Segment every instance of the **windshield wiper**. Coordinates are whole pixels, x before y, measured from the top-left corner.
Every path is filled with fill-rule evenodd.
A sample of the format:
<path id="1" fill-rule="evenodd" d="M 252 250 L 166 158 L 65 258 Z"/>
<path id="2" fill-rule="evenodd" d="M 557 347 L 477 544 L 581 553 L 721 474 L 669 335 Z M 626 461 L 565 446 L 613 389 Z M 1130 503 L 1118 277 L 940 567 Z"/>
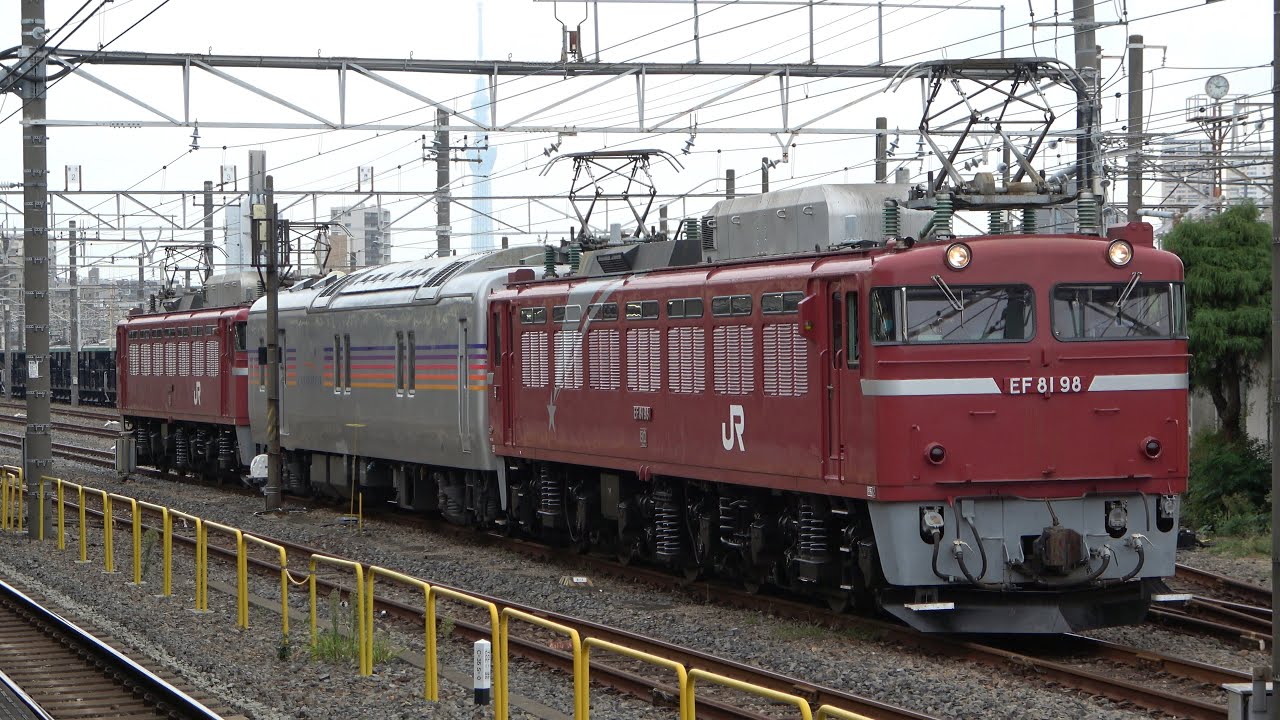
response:
<path id="1" fill-rule="evenodd" d="M 930 278 L 940 290 L 953 309 L 958 312 L 963 311 L 963 306 L 954 293 L 945 282 L 940 275 L 934 275 Z"/>
<path id="2" fill-rule="evenodd" d="M 1116 307 L 1119 311 L 1126 302 L 1136 287 L 1142 275 L 1142 272 L 1134 271 L 1129 281 L 1122 291 L 1116 303 Z"/>

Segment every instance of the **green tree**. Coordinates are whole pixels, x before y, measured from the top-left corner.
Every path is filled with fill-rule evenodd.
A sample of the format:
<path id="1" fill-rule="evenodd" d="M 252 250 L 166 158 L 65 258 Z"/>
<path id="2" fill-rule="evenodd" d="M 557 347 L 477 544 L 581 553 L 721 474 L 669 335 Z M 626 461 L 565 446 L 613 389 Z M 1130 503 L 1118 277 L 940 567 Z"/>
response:
<path id="1" fill-rule="evenodd" d="M 1251 203 L 1244 203 L 1203 221 L 1182 222 L 1164 238 L 1164 247 L 1178 255 L 1184 263 L 1190 351 L 1193 355 L 1190 376 L 1192 386 L 1205 389 L 1214 402 L 1225 440 L 1234 443 L 1243 436 L 1244 389 L 1270 341 L 1271 301 L 1270 227 L 1259 219 L 1259 210 Z"/>

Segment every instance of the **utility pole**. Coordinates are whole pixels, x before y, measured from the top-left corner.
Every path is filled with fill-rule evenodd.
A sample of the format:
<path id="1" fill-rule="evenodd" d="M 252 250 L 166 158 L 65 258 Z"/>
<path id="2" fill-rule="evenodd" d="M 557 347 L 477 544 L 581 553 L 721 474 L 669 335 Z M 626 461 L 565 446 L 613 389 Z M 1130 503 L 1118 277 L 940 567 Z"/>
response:
<path id="1" fill-rule="evenodd" d="M 770 165 L 768 157 L 762 157 L 761 162 L 761 194 L 769 192 L 769 173 Z"/>
<path id="2" fill-rule="evenodd" d="M 437 182 L 436 198 L 437 210 L 437 256 L 444 257 L 450 255 L 450 203 L 449 194 L 450 174 L 449 151 L 449 134 L 446 129 L 448 121 L 448 111 L 438 108 L 436 118 L 438 129 L 435 135 L 434 145 L 436 156 Z"/>
<path id="3" fill-rule="evenodd" d="M 24 445 L 24 476 L 27 493 L 28 537 L 34 537 L 32 530 L 43 525 L 43 510 L 39 490 L 41 478 L 51 470 L 49 347 L 49 275 L 47 139 L 45 121 L 47 87 L 45 53 L 40 47 L 46 36 L 44 0 L 22 0 L 21 43 L 19 68 L 26 66 L 25 77 L 17 86 L 23 102 L 22 142 L 23 146 L 24 232 L 25 344 L 28 369 L 26 403 L 27 424 Z"/>
<path id="4" fill-rule="evenodd" d="M 12 399 L 12 385 L 11 371 L 14 359 L 12 345 L 10 341 L 11 329 L 11 323 L 10 306 L 7 301 L 7 292 L 6 301 L 3 307 L 3 328 L 4 336 L 3 343 L 5 366 L 1 371 L 4 383 L 4 396 L 6 400 Z M 6 266 L 6 290 L 12 276 Z"/>
<path id="5" fill-rule="evenodd" d="M 887 117 L 876 117 L 875 154 L 875 183 L 887 183 L 888 144 L 887 129 Z"/>
<path id="6" fill-rule="evenodd" d="M 214 262 L 213 255 L 213 232 L 214 228 L 213 215 L 213 181 L 205 181 L 203 186 L 204 192 L 204 234 L 203 251 L 205 270 L 202 279 L 207 282 L 209 278 L 213 273 Z"/>
<path id="7" fill-rule="evenodd" d="M 1096 108 L 1099 61 L 1095 32 L 1096 25 L 1094 10 L 1095 0 L 1073 0 L 1073 21 L 1075 56 L 1075 64 L 1085 84 L 1087 100 L 1077 106 L 1077 128 L 1082 131 L 1077 146 L 1078 170 L 1077 189 L 1098 194 L 1101 188 L 1093 187 L 1091 183 L 1101 176 L 1094 169 L 1101 166 L 1101 160 L 1097 153 L 1092 133 L 1096 131 Z"/>
<path id="8" fill-rule="evenodd" d="M 1143 35 L 1130 35 L 1128 41 L 1129 65 L 1128 139 L 1127 220 L 1131 223 L 1139 220 L 1143 197 L 1142 184 L 1142 164 L 1144 92 L 1143 82 L 1144 64 Z"/>
<path id="9" fill-rule="evenodd" d="M 147 309 L 146 303 L 145 282 L 145 243 L 140 243 L 140 247 L 138 259 L 137 298 L 141 310 L 146 311 Z"/>
<path id="10" fill-rule="evenodd" d="M 726 183 L 725 194 L 726 199 L 733 199 L 736 195 L 736 170 L 727 168 L 725 178 Z"/>
<path id="11" fill-rule="evenodd" d="M 1280 294 L 1274 290 L 1280 287 L 1280 203 L 1273 195 L 1271 206 L 1272 256 L 1271 280 L 1272 284 L 1271 394 L 1272 504 L 1272 597 L 1280 596 L 1280 530 L 1280 500 L 1280 464 L 1277 460 L 1277 451 L 1280 447 L 1280 388 Z M 1280 110 L 1280 0 L 1273 0 L 1273 44 L 1272 187 L 1276 187 L 1277 172 L 1280 168 L 1280 135 L 1276 131 L 1276 112 Z M 1280 607 L 1273 602 L 1272 621 L 1272 657 L 1270 670 L 1267 674 L 1275 684 L 1280 667 Z M 1271 718 L 1280 718 L 1280 704 L 1272 701 Z"/>
<path id="12" fill-rule="evenodd" d="M 80 361 L 80 353 L 77 260 L 77 244 L 76 221 L 72 219 L 69 223 L 69 273 L 68 277 L 69 289 L 69 331 L 71 372 L 70 378 L 71 406 L 79 406 L 79 389 L 78 385 Z"/>
<path id="13" fill-rule="evenodd" d="M 274 204 L 273 178 L 265 174 L 265 151 L 249 151 L 249 177 L 254 239 L 256 246 L 254 261 L 260 272 L 265 265 L 265 285 L 267 301 L 266 354 L 266 368 L 267 403 L 268 471 L 267 483 L 264 489 L 267 512 L 281 509 L 281 473 L 279 432 L 280 378 L 280 357 L 278 315 L 279 275 L 279 248 L 276 211 Z"/>

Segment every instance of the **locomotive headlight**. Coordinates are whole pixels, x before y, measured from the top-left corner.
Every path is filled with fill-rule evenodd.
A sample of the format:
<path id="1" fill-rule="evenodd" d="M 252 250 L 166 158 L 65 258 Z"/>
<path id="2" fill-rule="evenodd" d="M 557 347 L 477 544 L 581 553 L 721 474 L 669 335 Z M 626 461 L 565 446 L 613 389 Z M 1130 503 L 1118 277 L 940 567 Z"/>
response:
<path id="1" fill-rule="evenodd" d="M 937 443 L 931 443 L 926 449 L 926 457 L 930 463 L 937 465 L 940 464 L 946 459 L 946 451 L 945 447 Z"/>
<path id="2" fill-rule="evenodd" d="M 957 242 L 950 245 L 945 252 L 945 260 L 948 267 L 954 270 L 961 270 L 967 267 L 971 260 L 971 250 L 966 244 Z"/>
<path id="3" fill-rule="evenodd" d="M 1149 437 L 1143 441 L 1143 451 L 1146 456 L 1152 459 L 1158 458 L 1162 450 L 1162 444 L 1157 438 Z"/>
<path id="4" fill-rule="evenodd" d="M 1122 240 L 1116 240 L 1109 244 L 1107 252 L 1108 261 L 1113 265 L 1117 267 L 1122 267 L 1128 264 L 1132 258 L 1133 252 L 1132 246 L 1126 241 Z"/>

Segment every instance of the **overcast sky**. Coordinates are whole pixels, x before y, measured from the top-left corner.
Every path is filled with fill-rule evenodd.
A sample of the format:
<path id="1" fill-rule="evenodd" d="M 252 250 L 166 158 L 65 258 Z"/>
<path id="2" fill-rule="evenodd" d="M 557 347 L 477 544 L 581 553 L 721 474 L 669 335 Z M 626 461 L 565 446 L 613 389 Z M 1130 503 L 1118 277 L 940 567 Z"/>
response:
<path id="1" fill-rule="evenodd" d="M 107 49 L 165 53 L 559 61 L 560 18 L 573 27 L 583 22 L 583 48 L 590 60 L 598 51 L 601 62 L 686 62 L 695 59 L 692 3 L 598 3 L 598 19 L 584 3 L 485 0 L 482 56 L 479 52 L 476 2 L 408 1 L 119 0 L 105 5 L 72 36 L 55 39 L 66 49 L 94 50 L 154 11 Z M 435 186 L 434 163 L 422 163 L 421 131 L 394 133 L 200 129 L 199 150 L 191 153 L 192 129 L 57 128 L 49 130 L 50 186 L 61 189 L 64 165 L 81 165 L 85 190 L 193 190 L 218 177 L 221 165 L 236 165 L 243 176 L 249 149 L 264 149 L 277 189 L 354 189 L 359 166 L 374 166 L 377 188 L 430 192 Z M 1218 73 L 1230 79 L 1231 93 L 1269 104 L 1272 12 L 1266 0 L 1225 0 L 1212 4 L 1188 0 L 1109 0 L 1095 4 L 1099 22 L 1131 21 L 1101 29 L 1104 129 L 1118 132 L 1127 114 L 1127 80 L 1121 61 L 1127 34 L 1145 35 L 1146 57 L 1150 129 L 1196 137 L 1181 115 L 1187 97 L 1204 91 L 1204 78 Z M 560 153 L 612 148 L 659 148 L 681 157 L 683 173 L 663 167 L 654 173 L 660 193 L 711 192 L 725 169 L 736 168 L 742 190 L 758 189 L 760 157 L 781 158 L 777 140 L 767 135 L 700 134 L 689 156 L 681 154 L 694 125 L 780 125 L 777 82 L 768 80 L 737 97 L 674 123 L 680 132 L 660 135 L 586 134 L 561 139 Z M 996 0 L 955 3 L 955 9 L 885 8 L 884 62 L 890 64 L 999 54 L 1001 17 Z M 809 56 L 808 8 L 700 2 L 701 59 L 705 62 L 805 62 Z M 824 182 L 871 182 L 872 140 L 801 134 L 787 162 L 772 170 L 773 187 Z M 493 194 L 565 193 L 571 177 L 566 163 L 539 177 L 554 136 L 503 134 L 489 138 L 497 149 Z M 869 64 L 878 61 L 875 9 L 833 2 L 815 7 L 815 57 L 819 63 Z M 191 117 L 222 120 L 311 121 L 198 71 L 193 73 Z M 875 96 L 824 121 L 828 126 L 871 127 L 881 114 L 900 130 L 898 160 L 913 157 L 920 114 L 919 89 L 913 83 L 892 94 Z M 100 121 L 156 118 L 82 79 L 71 77 L 49 90 L 48 117 Z M 635 125 L 635 83 L 626 78 L 538 117 L 545 124 Z M 337 117 L 336 72 L 229 71 L 323 117 Z M 1055 57 L 1075 61 L 1070 28 L 1030 27 L 1028 2 L 1008 2 L 1004 14 L 1006 55 Z M 183 116 L 180 71 L 99 66 L 85 68 L 172 116 Z M 348 85 L 348 122 L 432 122 L 434 112 L 365 80 Z M 501 79 L 498 120 L 510 120 L 599 82 L 547 77 Z M 709 98 L 743 79 L 650 77 L 647 88 L 650 117 L 670 114 Z M 792 81 L 792 121 L 821 114 L 885 83 Z M 0 157 L 9 183 L 22 178 L 20 102 L 8 94 L 0 107 Z M 459 110 L 471 110 L 474 78 L 460 75 L 411 78 L 415 90 Z M 519 201 L 494 201 L 495 215 L 514 224 L 562 235 L 572 222 Z M 395 259 L 417 258 L 433 250 L 434 235 L 411 231 L 393 239 Z M 1037 22 L 1069 19 L 1071 0 L 1030 0 Z M 58 29 L 81 5 L 81 0 L 47 0 L 47 25 Z M 674 204 L 672 215 L 701 214 L 713 201 L 695 198 Z M 19 45 L 19 3 L 8 3 L 9 46 Z M 414 227 L 434 224 L 434 207 L 427 205 L 402 223 Z M 470 212 L 455 207 L 453 228 L 465 236 Z M 1075 115 L 1063 106 L 1055 130 L 1070 131 Z M 6 228 L 22 227 L 12 210 L 0 218 Z M 929 163 L 907 162 L 913 175 L 931 168 Z M 295 220 L 312 215 L 308 205 L 290 211 Z M 93 254 L 137 253 L 114 245 Z M 181 218 L 180 201 L 159 209 Z M 392 207 L 393 215 L 420 203 L 416 200 Z M 173 233 L 173 240 L 192 242 L 199 238 Z M 461 176 L 472 166 L 457 164 L 453 172 Z M 455 192 L 473 192 L 460 180 Z M 315 209 L 323 216 L 333 199 Z M 1062 144 L 1063 161 L 1073 152 Z"/>

